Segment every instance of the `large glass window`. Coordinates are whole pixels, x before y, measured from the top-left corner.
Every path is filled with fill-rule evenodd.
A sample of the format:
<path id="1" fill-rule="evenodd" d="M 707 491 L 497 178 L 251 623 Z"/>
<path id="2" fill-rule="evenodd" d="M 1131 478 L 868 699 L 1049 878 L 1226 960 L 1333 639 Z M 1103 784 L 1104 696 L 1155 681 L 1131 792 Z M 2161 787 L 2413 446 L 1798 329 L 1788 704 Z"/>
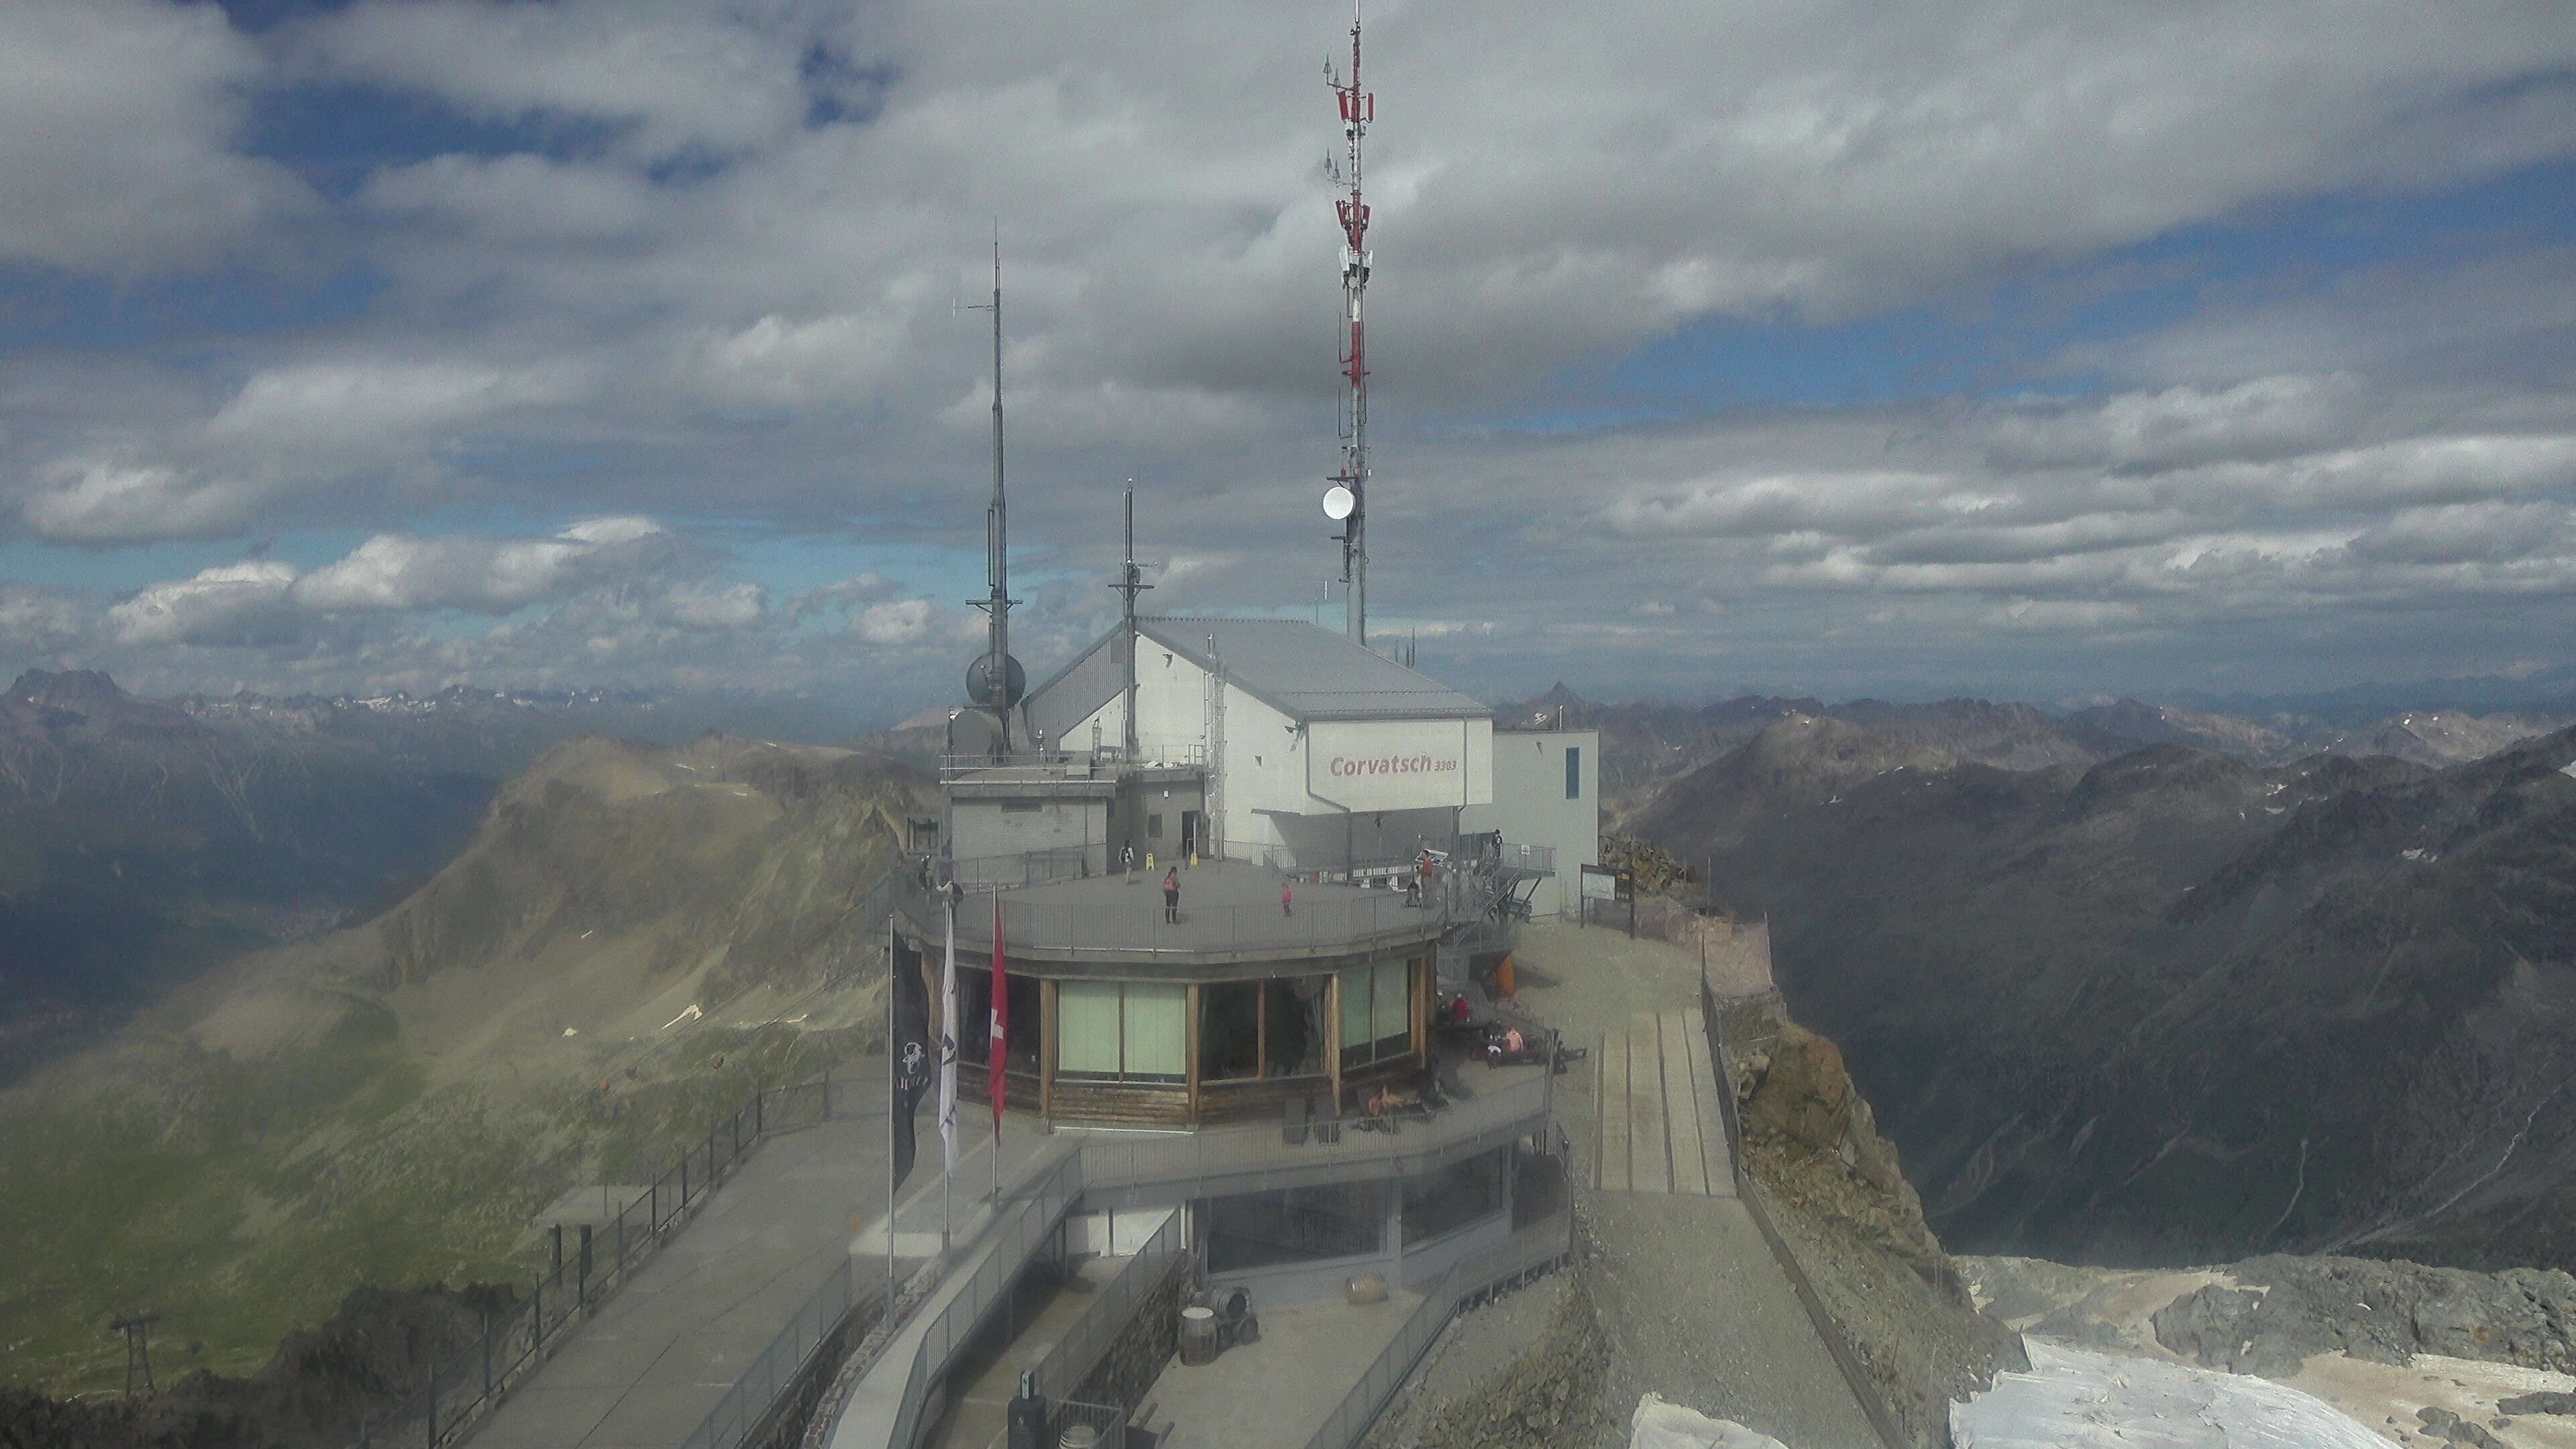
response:
<path id="1" fill-rule="evenodd" d="M 1339 1183 L 1214 1198 L 1207 1202 L 1209 1271 L 1219 1273 L 1374 1254 L 1384 1251 L 1387 1182 L 1372 1181 Z"/>
<path id="2" fill-rule="evenodd" d="M 1059 984 L 1057 996 L 1057 1071 L 1060 1076 L 1116 1078 L 1121 1068 L 1119 983 L 1064 981 Z"/>
<path id="3" fill-rule="evenodd" d="M 1581 748 L 1569 745 L 1565 753 L 1565 799 L 1578 801 L 1581 797 Z"/>
<path id="4" fill-rule="evenodd" d="M 1213 983 L 1201 987 L 1200 1074 L 1205 1082 L 1255 1078 L 1261 1074 L 1260 1018 L 1263 1006 L 1261 981 Z"/>
<path id="5" fill-rule="evenodd" d="M 1327 1072 L 1326 1052 L 1328 1043 L 1325 1015 L 1328 975 L 1297 978 L 1276 978 L 1265 983 L 1264 1040 L 1264 1072 L 1270 1076 L 1321 1076 Z"/>
<path id="6" fill-rule="evenodd" d="M 1200 1074 L 1206 1082 L 1321 1075 L 1326 1072 L 1324 1006 L 1328 976 L 1208 984 L 1201 987 Z"/>
<path id="7" fill-rule="evenodd" d="M 1125 1078 L 1177 1082 L 1185 1080 L 1188 1033 L 1187 987 L 1177 984 L 1126 983 L 1124 987 L 1124 1016 Z"/>
<path id="8" fill-rule="evenodd" d="M 1400 1213 L 1402 1240 L 1406 1249 L 1501 1213 L 1505 1202 L 1503 1174 L 1509 1149 L 1503 1147 L 1427 1173 L 1404 1177 Z"/>
<path id="9" fill-rule="evenodd" d="M 1184 1081 L 1187 1038 L 1187 987 L 1173 984 L 1065 981 L 1058 987 L 1058 1076 L 1067 1078 L 1165 1082 Z"/>
<path id="10" fill-rule="evenodd" d="M 1342 1056 L 1344 1070 L 1403 1055 L 1411 1050 L 1411 962 L 1397 961 L 1345 971 L 1340 975 Z"/>

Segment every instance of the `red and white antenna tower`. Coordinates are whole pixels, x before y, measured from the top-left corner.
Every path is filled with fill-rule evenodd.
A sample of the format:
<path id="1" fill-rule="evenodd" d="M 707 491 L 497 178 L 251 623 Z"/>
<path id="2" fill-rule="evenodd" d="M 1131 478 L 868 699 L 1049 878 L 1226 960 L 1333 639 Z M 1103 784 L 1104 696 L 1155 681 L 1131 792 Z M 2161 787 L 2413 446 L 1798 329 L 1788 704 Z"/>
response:
<path id="1" fill-rule="evenodd" d="M 1349 389 L 1341 471 L 1329 477 L 1335 487 L 1326 492 L 1326 515 L 1344 523 L 1344 532 L 1334 537 L 1342 543 L 1347 597 L 1347 635 L 1355 642 L 1366 645 L 1366 588 L 1365 503 L 1368 472 L 1366 441 L 1368 371 L 1365 364 L 1363 300 L 1371 266 L 1365 238 L 1370 214 L 1362 194 L 1363 138 L 1374 117 L 1374 95 L 1361 89 L 1359 8 L 1355 0 L 1348 79 L 1337 76 L 1330 57 L 1325 64 L 1325 79 L 1337 98 L 1346 139 L 1346 161 L 1326 163 L 1328 175 L 1348 185 L 1348 197 L 1337 197 L 1336 206 L 1343 235 L 1342 266 L 1348 330 L 1343 366 Z"/>

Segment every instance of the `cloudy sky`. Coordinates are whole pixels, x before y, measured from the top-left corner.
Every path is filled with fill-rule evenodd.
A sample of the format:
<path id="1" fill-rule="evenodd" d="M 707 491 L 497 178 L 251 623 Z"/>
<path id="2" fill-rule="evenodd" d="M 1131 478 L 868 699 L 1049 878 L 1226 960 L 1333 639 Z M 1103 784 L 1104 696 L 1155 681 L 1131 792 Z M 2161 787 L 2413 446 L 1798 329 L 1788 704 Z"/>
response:
<path id="1" fill-rule="evenodd" d="M 1119 489 L 1133 476 L 1160 609 L 1339 615 L 1319 490 L 1336 460 L 1338 242 L 1321 161 L 1340 139 L 1319 63 L 1350 23 L 1332 3 L 1057 5 L 956 0 L 572 0 L 562 3 L 17 0 L 0 16 L 0 666 L 94 664 L 145 691 L 567 684 L 739 686 L 845 695 L 875 714 L 945 699 L 975 646 L 991 361 L 978 299 L 997 222 L 1004 254 L 1019 653 L 1041 674 L 1109 616 Z M 1461 685 L 1498 695 L 1566 681 L 1600 693 L 2270 691 L 2562 666 L 2576 622 L 2576 39 L 2565 2 L 1549 3 L 1372 3 L 1373 620 Z"/>

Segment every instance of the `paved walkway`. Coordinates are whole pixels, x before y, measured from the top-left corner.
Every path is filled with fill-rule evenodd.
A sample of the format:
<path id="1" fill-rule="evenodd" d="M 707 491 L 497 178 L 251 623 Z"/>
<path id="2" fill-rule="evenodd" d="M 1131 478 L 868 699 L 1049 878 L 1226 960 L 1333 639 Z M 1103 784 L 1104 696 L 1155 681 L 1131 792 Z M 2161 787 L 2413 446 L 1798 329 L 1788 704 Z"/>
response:
<path id="1" fill-rule="evenodd" d="M 1702 1011 L 1693 1009 L 1633 1014 L 1630 1030 L 1605 1034 L 1595 1050 L 1597 1151 L 1593 1155 L 1592 1186 L 1605 1190 L 1729 1197 L 1736 1195 L 1732 1156 L 1713 1079 Z"/>
<path id="2" fill-rule="evenodd" d="M 1131 1260 L 1087 1255 L 1060 1278 L 1043 1272 L 1034 1272 L 1013 1297 L 1011 1321 L 989 1330 L 952 1365 L 946 1389 L 948 1405 L 928 1440 L 931 1449 L 987 1449 L 1006 1437 L 1008 1404 L 1017 1395 L 1020 1373 L 1040 1362 L 1096 1302 L 1098 1294 Z"/>
<path id="3" fill-rule="evenodd" d="M 1007 1265 L 999 1271 L 1013 1276 L 1046 1253 L 1047 1237 L 1018 1238 L 1010 1230 L 1020 1219 L 1024 1199 L 1037 1194 L 1055 1168 L 1080 1149 L 1071 1139 L 1042 1137 L 1022 1118 L 1007 1123 L 999 1160 L 1000 1200 L 958 1204 L 947 1270 L 935 1288 L 892 1334 L 884 1350 L 851 1389 L 828 1438 L 834 1449 L 882 1449 L 897 1436 L 905 1388 L 916 1361 L 944 1313 L 960 1303 L 980 1314 L 995 1302 L 980 1293 L 975 1277 L 997 1259 Z M 934 1255 L 943 1208 L 935 1162 L 921 1190 L 906 1198 L 894 1219 L 896 1252 L 909 1259 L 915 1245 Z M 961 1194 L 981 1178 L 989 1184 L 994 1162 L 989 1131 L 974 1132 L 975 1146 L 961 1153 L 958 1182 Z M 851 1246 L 855 1254 L 869 1259 L 884 1252 L 885 1233 L 874 1227 Z M 1068 1204 L 1058 1203 L 1052 1213 L 1041 1210 L 1034 1222 L 1048 1232 Z"/>
<path id="4" fill-rule="evenodd" d="M 1877 1449 L 1876 1435 L 1742 1202 L 1676 1191 L 1670 1177 L 1673 1101 L 1686 1098 L 1695 1117 L 1701 1111 L 1696 1076 L 1668 1074 L 1667 1067 L 1706 1044 L 1696 1025 L 1699 968 L 1696 953 L 1598 928 L 1545 925 L 1524 929 L 1516 952 L 1524 1008 L 1577 1041 L 1603 1041 L 1589 1071 L 1579 1067 L 1558 1080 L 1558 1114 L 1578 1154 L 1578 1203 L 1599 1249 L 1590 1267 L 1594 1300 L 1611 1353 L 1609 1399 L 1629 1407 L 1646 1391 L 1743 1424 L 1803 1449 Z M 1625 1093 L 1617 1130 L 1626 1135 L 1624 1174 L 1609 1165 L 1621 1146 L 1610 1129 L 1613 1094 Z M 1651 1128 L 1640 1128 L 1639 1090 L 1654 1083 Z M 1703 1181 L 1732 1165 L 1704 1147 Z M 1660 1152 L 1636 1153 L 1641 1138 L 1666 1144 Z M 1699 1140 L 1723 1143 L 1722 1125 Z M 1667 1017 L 1687 1029 L 1668 1037 Z"/>
<path id="5" fill-rule="evenodd" d="M 883 1094 L 857 1085 L 882 1079 L 882 1061 L 853 1069 L 852 1113 L 765 1141 L 707 1203 L 592 1319 L 573 1328 L 564 1347 L 516 1388 L 469 1438 L 474 1449 L 670 1449 L 692 1432 L 850 1249 L 853 1228 L 883 1216 L 886 1128 Z M 925 1153 L 936 1180 L 936 1138 Z"/>

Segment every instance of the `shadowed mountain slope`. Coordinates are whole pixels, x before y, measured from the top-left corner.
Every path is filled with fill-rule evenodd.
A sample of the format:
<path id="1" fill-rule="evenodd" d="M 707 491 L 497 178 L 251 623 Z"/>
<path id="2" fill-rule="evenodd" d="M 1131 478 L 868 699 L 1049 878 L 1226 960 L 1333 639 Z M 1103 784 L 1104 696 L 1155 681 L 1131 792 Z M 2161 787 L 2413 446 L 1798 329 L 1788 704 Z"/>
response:
<path id="1" fill-rule="evenodd" d="M 30 1030 L 48 1018 L 127 1003 L 228 953 L 303 935 L 331 925 L 402 878 L 417 880 L 458 847 L 490 795 L 491 782 L 471 775 L 394 764 L 347 743 L 200 721 L 171 706 L 135 699 L 98 672 L 28 672 L 0 696 L 0 1046 L 12 1021 Z"/>
<path id="2" fill-rule="evenodd" d="M 1795 1012 L 1841 1043 L 1919 1183 L 1935 1226 L 1960 1248 L 2106 1261 L 2215 1259 L 2268 1250 L 2397 1253 L 2469 1266 L 2576 1262 L 2576 837 L 2576 730 L 2438 772 L 2393 759 L 2324 757 L 2268 768 L 2164 743 L 2080 771 L 1897 767 L 1899 745 L 1774 730 L 1675 784 L 1639 823 L 1640 832 L 1691 860 L 1713 860 L 1716 900 L 1771 919 L 1779 979 Z"/>

